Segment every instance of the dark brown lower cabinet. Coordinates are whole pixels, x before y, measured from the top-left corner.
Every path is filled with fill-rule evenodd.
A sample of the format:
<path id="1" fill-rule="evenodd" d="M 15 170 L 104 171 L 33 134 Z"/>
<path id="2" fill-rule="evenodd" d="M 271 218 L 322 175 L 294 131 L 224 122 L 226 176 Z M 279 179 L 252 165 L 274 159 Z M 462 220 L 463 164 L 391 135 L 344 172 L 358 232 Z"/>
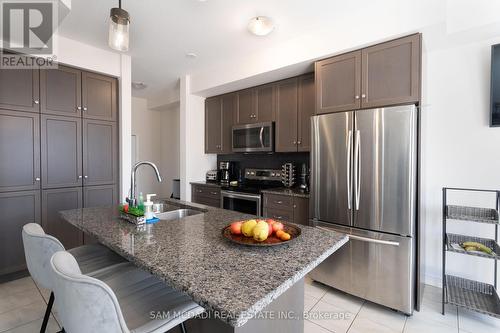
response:
<path id="1" fill-rule="evenodd" d="M 83 203 L 85 208 L 94 207 L 104 207 L 113 206 L 118 204 L 118 189 L 116 185 L 103 185 L 101 186 L 89 186 L 83 188 Z M 83 243 L 88 244 L 97 243 L 97 239 L 85 233 L 84 232 L 83 239 Z"/>
<path id="2" fill-rule="evenodd" d="M 264 217 L 287 222 L 304 225 L 309 225 L 309 199 L 307 198 L 286 195 L 272 194 L 264 194 L 263 212 Z"/>
<path id="3" fill-rule="evenodd" d="M 26 269 L 26 265 L 22 237 L 22 227 L 28 223 L 36 223 L 40 224 L 40 190 L 33 191 L 22 191 L 16 192 L 0 193 L 0 254 L 0 275 L 3 275 L 20 271 Z"/>
<path id="4" fill-rule="evenodd" d="M 192 202 L 206 205 L 216 207 L 220 207 L 221 203 L 220 198 L 221 192 L 220 188 L 195 184 L 192 184 Z"/>
<path id="5" fill-rule="evenodd" d="M 75 227 L 71 225 L 60 217 L 59 211 L 82 208 L 83 204 L 83 187 L 78 187 L 76 188 L 69 188 L 42 190 L 42 226 L 47 234 L 49 234 L 59 239 L 66 249 L 70 249 L 79 246 L 83 244 L 83 233 Z"/>

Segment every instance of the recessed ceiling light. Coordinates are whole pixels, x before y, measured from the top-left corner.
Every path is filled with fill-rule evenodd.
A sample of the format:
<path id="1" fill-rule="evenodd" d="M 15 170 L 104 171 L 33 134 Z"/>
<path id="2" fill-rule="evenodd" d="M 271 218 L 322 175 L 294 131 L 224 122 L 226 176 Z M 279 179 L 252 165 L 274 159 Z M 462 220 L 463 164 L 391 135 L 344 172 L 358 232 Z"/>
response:
<path id="1" fill-rule="evenodd" d="M 187 54 L 186 52 L 186 57 L 191 58 L 196 58 L 197 56 L 197 54 L 192 52 L 188 52 Z"/>
<path id="2" fill-rule="evenodd" d="M 271 33 L 274 29 L 274 25 L 272 19 L 268 17 L 262 16 L 258 16 L 253 18 L 252 18 L 249 23 L 247 29 L 253 34 L 257 36 L 265 36 Z"/>
<path id="3" fill-rule="evenodd" d="M 132 84 L 132 88 L 136 89 L 137 90 L 142 90 L 146 88 L 148 86 L 143 82 L 137 81 L 133 81 Z"/>

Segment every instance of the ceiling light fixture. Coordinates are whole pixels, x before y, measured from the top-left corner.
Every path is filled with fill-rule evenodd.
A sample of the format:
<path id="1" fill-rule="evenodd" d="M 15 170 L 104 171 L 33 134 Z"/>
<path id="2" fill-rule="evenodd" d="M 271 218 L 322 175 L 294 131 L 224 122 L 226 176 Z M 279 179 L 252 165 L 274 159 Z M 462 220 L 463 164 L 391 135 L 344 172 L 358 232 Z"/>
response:
<path id="1" fill-rule="evenodd" d="M 121 8 L 121 0 L 119 0 L 119 8 L 112 8 L 110 11 L 110 17 L 109 32 L 108 43 L 110 47 L 116 50 L 121 51 L 128 51 L 129 47 L 129 37 L 130 17 L 129 13 L 125 10 Z"/>
<path id="2" fill-rule="evenodd" d="M 252 18 L 249 23 L 247 29 L 253 34 L 257 36 L 265 36 L 269 34 L 274 30 L 274 26 L 273 21 L 268 17 L 262 16 L 258 16 L 253 18 Z"/>

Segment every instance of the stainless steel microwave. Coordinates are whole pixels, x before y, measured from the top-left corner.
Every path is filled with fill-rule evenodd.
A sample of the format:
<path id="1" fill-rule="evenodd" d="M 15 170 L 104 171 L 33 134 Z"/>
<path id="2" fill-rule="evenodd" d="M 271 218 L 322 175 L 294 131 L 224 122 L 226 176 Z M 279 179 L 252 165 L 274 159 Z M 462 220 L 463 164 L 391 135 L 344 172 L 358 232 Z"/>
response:
<path id="1" fill-rule="evenodd" d="M 232 131 L 232 152 L 274 152 L 274 122 L 265 122 L 263 123 L 250 124 L 233 126 Z"/>

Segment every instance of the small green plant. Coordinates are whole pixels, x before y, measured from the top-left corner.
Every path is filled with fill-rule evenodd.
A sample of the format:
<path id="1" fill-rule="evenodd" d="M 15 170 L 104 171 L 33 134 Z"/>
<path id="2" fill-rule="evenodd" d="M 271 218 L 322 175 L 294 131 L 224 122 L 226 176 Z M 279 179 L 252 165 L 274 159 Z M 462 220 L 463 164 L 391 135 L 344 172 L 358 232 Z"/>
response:
<path id="1" fill-rule="evenodd" d="M 144 216 L 144 210 L 137 207 L 128 207 L 128 209 L 124 209 L 124 205 L 120 206 L 120 211 L 137 217 Z"/>

